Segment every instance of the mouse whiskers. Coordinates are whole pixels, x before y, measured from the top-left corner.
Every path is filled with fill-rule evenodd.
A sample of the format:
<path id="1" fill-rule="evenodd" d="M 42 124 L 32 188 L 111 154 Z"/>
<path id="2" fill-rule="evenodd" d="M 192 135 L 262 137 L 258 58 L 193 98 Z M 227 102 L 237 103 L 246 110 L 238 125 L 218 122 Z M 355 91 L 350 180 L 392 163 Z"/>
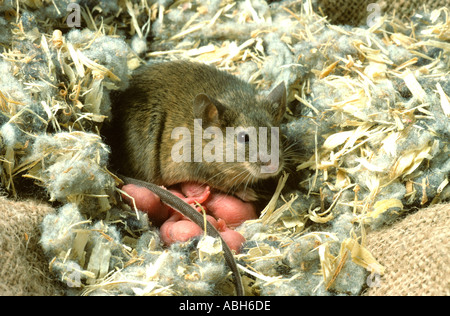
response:
<path id="1" fill-rule="evenodd" d="M 228 194 L 236 195 L 237 191 L 237 190 L 241 190 L 245 191 L 249 188 L 249 183 L 253 183 L 254 182 L 254 178 L 247 170 L 243 170 L 238 174 L 233 177 L 230 181 L 231 182 L 242 177 L 243 174 L 247 173 L 241 181 L 235 185 L 231 186 L 227 193 Z"/>
<path id="2" fill-rule="evenodd" d="M 301 148 L 301 143 L 297 141 L 296 142 L 292 141 L 288 141 L 286 139 L 283 143 L 283 159 L 285 163 L 284 169 L 291 172 L 296 169 L 296 165 L 301 163 L 308 159 L 307 158 L 305 154 L 305 153 Z"/>
<path id="3" fill-rule="evenodd" d="M 217 187 L 223 187 L 227 181 L 224 181 L 229 177 L 229 173 L 228 171 L 233 169 L 234 168 L 233 164 L 229 164 L 226 168 L 220 168 L 221 170 L 214 175 L 206 179 L 205 183 L 211 185 L 215 183 Z"/>

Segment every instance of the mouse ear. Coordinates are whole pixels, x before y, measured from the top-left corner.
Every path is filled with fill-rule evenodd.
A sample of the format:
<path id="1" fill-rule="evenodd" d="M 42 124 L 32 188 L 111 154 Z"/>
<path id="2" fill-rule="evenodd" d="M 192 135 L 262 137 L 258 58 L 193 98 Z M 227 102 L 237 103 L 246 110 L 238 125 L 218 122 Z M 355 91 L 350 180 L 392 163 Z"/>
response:
<path id="1" fill-rule="evenodd" d="M 286 110 L 286 90 L 284 82 L 282 82 L 276 86 L 269 94 L 267 97 L 271 104 L 271 108 L 274 119 L 275 126 L 276 125 L 278 125 L 281 121 L 283 117 Z"/>
<path id="2" fill-rule="evenodd" d="M 194 98 L 193 105 L 194 118 L 200 118 L 204 123 L 218 125 L 220 121 L 223 112 L 225 108 L 221 103 L 205 94 L 201 93 Z"/>

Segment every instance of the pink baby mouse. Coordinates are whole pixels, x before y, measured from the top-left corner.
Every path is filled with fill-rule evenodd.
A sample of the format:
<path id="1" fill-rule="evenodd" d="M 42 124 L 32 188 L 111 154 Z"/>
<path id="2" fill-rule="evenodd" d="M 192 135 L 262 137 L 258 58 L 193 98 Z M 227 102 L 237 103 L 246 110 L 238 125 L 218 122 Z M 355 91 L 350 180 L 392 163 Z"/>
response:
<path id="1" fill-rule="evenodd" d="M 241 234 L 232 230 L 247 220 L 257 218 L 257 214 L 256 209 L 253 203 L 243 201 L 236 197 L 215 190 L 211 190 L 209 186 L 203 186 L 197 183 L 187 182 L 170 188 L 171 192 L 182 199 L 200 212 L 205 209 L 207 215 L 206 218 L 219 232 L 224 240 L 231 249 L 238 253 L 242 244 L 245 240 Z M 136 207 L 148 214 L 149 218 L 155 225 L 160 226 L 161 239 L 167 246 L 175 242 L 182 242 L 199 235 L 203 234 L 203 227 L 200 227 L 176 211 L 161 202 L 159 197 L 148 189 L 131 184 L 122 186 L 122 190 L 135 199 Z M 125 195 L 125 200 L 129 200 Z"/>

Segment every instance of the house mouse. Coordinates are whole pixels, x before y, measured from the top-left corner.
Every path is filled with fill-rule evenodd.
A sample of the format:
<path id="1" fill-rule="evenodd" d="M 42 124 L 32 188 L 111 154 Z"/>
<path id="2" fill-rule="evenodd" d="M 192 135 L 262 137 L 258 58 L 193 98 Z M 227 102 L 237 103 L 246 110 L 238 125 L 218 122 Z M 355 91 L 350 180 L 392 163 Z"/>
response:
<path id="1" fill-rule="evenodd" d="M 189 181 L 203 183 L 229 194 L 233 194 L 246 201 L 256 201 L 258 197 L 251 187 L 264 180 L 278 175 L 284 167 L 283 152 L 280 144 L 271 149 L 271 157 L 266 152 L 255 152 L 251 163 L 249 158 L 239 162 L 237 155 L 231 158 L 229 146 L 237 149 L 244 144 L 265 142 L 269 149 L 275 136 L 272 127 L 278 127 L 286 109 L 286 91 L 284 83 L 280 84 L 266 96 L 259 94 L 252 85 L 226 72 L 205 64 L 183 61 L 173 61 L 147 65 L 140 68 L 134 74 L 128 89 L 115 100 L 112 109 L 111 135 L 108 140 L 113 150 L 112 163 L 121 173 L 134 178 L 166 186 Z M 210 155 L 205 155 L 207 147 L 211 148 L 212 139 L 207 137 L 206 130 L 216 132 L 214 142 L 222 133 L 223 147 L 216 146 Z M 229 131 L 241 126 L 232 144 L 228 141 Z M 249 156 L 249 146 L 245 146 L 245 156 Z M 181 156 L 187 158 L 180 161 L 174 161 Z M 260 133 L 261 128 L 265 129 L 265 134 Z"/>
<path id="2" fill-rule="evenodd" d="M 105 137 L 112 150 L 112 167 L 127 176 L 121 176 L 124 182 L 144 186 L 159 196 L 161 200 L 201 226 L 203 220 L 201 214 L 169 192 L 162 189 L 158 185 L 169 186 L 186 182 L 194 182 L 207 184 L 213 188 L 238 197 L 244 201 L 256 201 L 258 196 L 252 187 L 278 175 L 284 167 L 283 152 L 276 132 L 286 110 L 286 88 L 282 82 L 267 95 L 259 94 L 253 86 L 230 74 L 208 65 L 186 61 L 173 61 L 146 65 L 140 68 L 134 73 L 128 89 L 120 94 L 113 100 L 112 113 L 112 120 L 106 127 Z M 242 285 L 237 267 L 230 249 L 223 242 L 225 258 L 235 276 L 238 296 L 243 294 Z M 221 235 L 210 224 L 207 228 L 209 234 L 215 238 Z M 244 160 L 237 152 L 239 148 L 244 148 Z M 253 147 L 262 145 L 265 150 Z M 271 155 L 267 154 L 270 147 Z"/>

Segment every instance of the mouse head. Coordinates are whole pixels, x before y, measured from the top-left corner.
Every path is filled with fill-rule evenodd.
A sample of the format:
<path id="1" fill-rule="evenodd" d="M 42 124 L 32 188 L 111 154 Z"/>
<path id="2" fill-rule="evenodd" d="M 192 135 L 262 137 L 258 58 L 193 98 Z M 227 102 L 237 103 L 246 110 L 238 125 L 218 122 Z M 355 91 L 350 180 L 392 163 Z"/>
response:
<path id="1" fill-rule="evenodd" d="M 280 82 L 267 96 L 255 95 L 254 93 L 242 92 L 242 95 L 226 96 L 222 97 L 223 100 L 229 99 L 233 100 L 242 97 L 244 103 L 238 101 L 237 104 L 226 104 L 230 101 L 220 101 L 209 95 L 204 93 L 200 93 L 195 97 L 193 102 L 194 116 L 202 119 L 209 124 L 219 126 L 225 123 L 236 123 L 237 118 L 235 109 L 243 110 L 250 115 L 255 111 L 265 111 L 269 116 L 267 118 L 273 126 L 279 126 L 286 109 L 286 90 L 284 82 Z M 252 105 L 249 101 L 254 101 Z"/>
<path id="2" fill-rule="evenodd" d="M 236 182 L 245 181 L 252 182 L 278 175 L 283 167 L 283 161 L 282 148 L 278 128 L 286 109 L 286 89 L 283 81 L 266 96 L 259 95 L 252 90 L 238 90 L 234 89 L 232 94 L 225 93 L 214 96 L 205 93 L 197 94 L 193 101 L 194 118 L 201 123 L 203 134 L 203 158 L 208 162 L 216 162 L 223 165 L 222 169 L 227 168 L 230 177 L 234 177 Z"/>

